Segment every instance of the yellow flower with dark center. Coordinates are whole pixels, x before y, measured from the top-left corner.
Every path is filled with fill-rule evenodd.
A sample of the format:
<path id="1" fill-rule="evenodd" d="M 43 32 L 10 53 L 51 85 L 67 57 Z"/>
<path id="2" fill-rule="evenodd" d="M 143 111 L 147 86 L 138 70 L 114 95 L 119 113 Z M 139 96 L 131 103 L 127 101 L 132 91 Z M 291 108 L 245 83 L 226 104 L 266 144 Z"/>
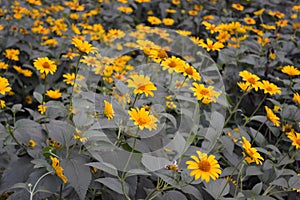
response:
<path id="1" fill-rule="evenodd" d="M 112 104 L 105 100 L 104 101 L 104 112 L 103 110 L 104 115 L 108 118 L 108 120 L 112 119 L 114 116 L 114 112 Z"/>
<path id="2" fill-rule="evenodd" d="M 131 108 L 130 112 L 129 110 L 128 112 L 130 116 L 130 119 L 133 120 L 135 125 L 139 127 L 139 129 L 143 130 L 145 128 L 149 129 L 151 131 L 152 129 L 156 129 L 157 125 L 156 122 L 158 121 L 156 117 L 155 116 L 150 114 L 148 110 L 147 112 L 145 108 L 138 109 L 140 108 Z"/>
<path id="3" fill-rule="evenodd" d="M 204 42 L 199 43 L 199 45 L 207 50 L 208 52 L 212 50 L 213 51 L 220 51 L 220 49 L 224 48 L 224 45 L 220 42 L 213 43 L 213 41 L 211 39 L 207 38 L 206 41 L 206 43 Z"/>
<path id="4" fill-rule="evenodd" d="M 55 89 L 57 90 L 48 90 L 46 93 L 47 96 L 53 99 L 57 99 L 61 97 L 62 96 L 62 92 L 61 94 L 60 89 Z"/>
<path id="5" fill-rule="evenodd" d="M 161 65 L 163 69 L 164 70 L 168 70 L 169 75 L 170 74 L 174 72 L 173 71 L 177 72 L 178 73 L 182 72 L 184 69 L 184 67 L 186 63 L 181 59 L 177 57 L 173 56 L 171 58 L 167 58 L 163 61 L 162 61 Z"/>
<path id="6" fill-rule="evenodd" d="M 265 105 L 265 109 L 267 113 L 267 117 L 275 126 L 279 127 L 280 125 L 280 118 L 275 115 L 277 114 L 274 114 L 272 110 L 266 106 Z"/>
<path id="7" fill-rule="evenodd" d="M 255 148 L 251 147 L 251 145 L 249 141 L 244 137 L 242 137 L 243 141 L 242 148 L 243 146 L 244 152 L 242 152 L 243 156 L 245 156 L 245 160 L 250 164 L 250 163 L 255 162 L 256 164 L 260 164 L 261 165 L 263 160 L 265 159 L 263 158 L 262 158 L 260 154 L 259 154 Z"/>
<path id="8" fill-rule="evenodd" d="M 6 49 L 4 53 L 5 57 L 8 59 L 16 61 L 19 61 L 19 57 L 20 51 L 17 49 Z"/>
<path id="9" fill-rule="evenodd" d="M 286 66 L 284 66 L 281 70 L 282 72 L 290 76 L 296 76 L 300 75 L 300 70 L 294 67 L 295 66 L 288 65 Z"/>
<path id="10" fill-rule="evenodd" d="M 190 79 L 194 79 L 195 81 L 199 80 L 198 81 L 202 78 L 201 77 L 198 72 L 195 68 L 186 63 L 184 66 L 183 70 L 182 71 L 182 72 L 184 76 L 190 78 Z"/>
<path id="11" fill-rule="evenodd" d="M 276 24 L 276 25 L 280 27 L 284 27 L 288 25 L 288 20 L 280 20 L 274 23 Z"/>
<path id="12" fill-rule="evenodd" d="M 211 179 L 216 180 L 222 172 L 219 165 L 217 160 L 216 160 L 214 155 L 211 155 L 209 156 L 205 153 L 200 152 L 202 151 L 196 151 L 196 152 L 198 156 L 193 155 L 190 157 L 194 160 L 190 160 L 186 161 L 187 166 L 188 164 L 187 169 L 193 170 L 190 172 L 190 176 L 195 176 L 194 179 L 197 180 L 200 178 L 204 181 L 209 182 L 210 180 Z"/>
<path id="13" fill-rule="evenodd" d="M 251 84 L 248 82 L 238 82 L 237 85 L 245 92 L 247 92 L 251 90 L 252 88 Z"/>
<path id="14" fill-rule="evenodd" d="M 50 158 L 52 162 L 52 166 L 56 173 L 58 177 L 60 177 L 63 182 L 66 183 L 67 183 L 68 179 L 67 178 L 63 173 L 63 169 L 60 165 L 60 162 L 56 157 L 50 156 Z"/>
<path id="15" fill-rule="evenodd" d="M 300 105 L 300 97 L 299 93 L 294 93 L 293 96 L 293 101 L 294 101 Z"/>
<path id="16" fill-rule="evenodd" d="M 244 6 L 240 4 L 232 4 L 232 8 L 237 9 L 235 10 L 243 11 L 244 10 Z"/>
<path id="17" fill-rule="evenodd" d="M 5 95 L 5 93 L 9 92 L 11 91 L 11 87 L 8 87 L 9 85 L 8 79 L 5 78 L 0 76 L 0 94 Z"/>
<path id="18" fill-rule="evenodd" d="M 145 94 L 147 98 L 148 96 L 149 95 L 153 97 L 154 95 L 153 91 L 157 89 L 154 84 L 150 81 L 150 77 L 142 75 L 132 75 L 128 81 L 127 79 L 128 84 L 128 87 L 133 88 L 134 88 L 133 94 Z"/>
<path id="19" fill-rule="evenodd" d="M 268 82 L 270 81 L 264 80 L 260 83 L 259 84 L 259 88 L 265 91 L 263 92 L 266 94 L 270 93 L 268 94 L 272 95 L 277 94 L 281 94 L 281 89 L 277 86 L 275 84 Z"/>
<path id="20" fill-rule="evenodd" d="M 227 41 L 228 39 L 229 41 L 230 35 L 227 31 L 220 31 L 218 35 L 217 37 L 216 35 L 216 39 L 221 43 L 223 43 Z"/>
<path id="21" fill-rule="evenodd" d="M 130 7 L 129 7 L 122 6 L 118 7 L 118 10 L 124 13 L 129 13 L 133 12 L 133 9 Z"/>
<path id="22" fill-rule="evenodd" d="M 46 57 L 40 57 L 42 58 L 37 58 L 34 62 L 34 64 L 33 62 L 35 68 L 40 71 L 41 74 L 44 73 L 47 75 L 49 73 L 53 75 L 56 72 L 57 68 L 57 67 L 54 61 L 48 59 L 50 58 Z"/>
<path id="23" fill-rule="evenodd" d="M 256 75 L 251 73 L 246 70 L 242 71 L 239 74 L 239 76 L 241 76 L 243 80 L 250 84 L 250 86 L 254 88 L 256 92 L 257 90 L 258 92 L 259 82 L 260 78 Z"/>
<path id="24" fill-rule="evenodd" d="M 170 26 L 174 24 L 174 20 L 171 18 L 164 18 L 163 21 L 164 25 Z"/>
<path id="25" fill-rule="evenodd" d="M 295 131 L 295 130 L 292 126 L 292 125 L 287 124 L 283 126 L 282 127 L 282 131 L 286 133 L 287 134 L 292 133 L 290 132 L 294 133 Z"/>
<path id="26" fill-rule="evenodd" d="M 34 140 L 30 139 L 28 143 L 28 146 L 31 147 L 35 147 L 36 146 L 36 142 Z"/>
<path id="27" fill-rule="evenodd" d="M 216 26 L 215 25 L 210 23 L 206 21 L 203 21 L 202 23 L 206 28 L 206 30 L 209 30 L 211 34 L 215 33 L 216 31 Z"/>
<path id="28" fill-rule="evenodd" d="M 154 16 L 148 16 L 147 20 L 148 20 L 149 23 L 153 25 L 157 25 L 162 23 L 160 19 Z"/>
<path id="29" fill-rule="evenodd" d="M 83 63 L 84 63 L 88 66 L 90 66 L 95 67 L 100 65 L 100 62 L 96 57 L 92 56 L 83 56 L 81 60 L 79 61 Z"/>
<path id="30" fill-rule="evenodd" d="M 91 52 L 94 52 L 96 49 L 90 44 L 86 41 L 82 40 L 77 37 L 75 37 L 72 39 L 72 43 L 81 53 L 85 53 L 87 54 Z"/>
<path id="31" fill-rule="evenodd" d="M 244 20 L 245 23 L 251 25 L 256 24 L 256 22 L 253 18 L 247 17 L 245 17 Z"/>
<path id="32" fill-rule="evenodd" d="M 216 100 L 220 94 L 219 92 L 215 91 L 213 86 L 205 87 L 204 84 L 199 84 L 194 82 L 192 85 L 195 86 L 190 88 L 193 92 L 194 90 L 194 96 L 196 96 L 197 100 L 202 101 L 202 103 L 207 104 L 211 103 L 212 102 L 216 102 Z"/>

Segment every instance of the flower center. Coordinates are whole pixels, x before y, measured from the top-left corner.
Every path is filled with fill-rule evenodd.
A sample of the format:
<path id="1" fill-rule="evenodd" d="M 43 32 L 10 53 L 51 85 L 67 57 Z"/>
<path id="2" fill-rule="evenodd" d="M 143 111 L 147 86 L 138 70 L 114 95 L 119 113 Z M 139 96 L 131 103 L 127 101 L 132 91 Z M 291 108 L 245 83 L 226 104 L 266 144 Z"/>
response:
<path id="1" fill-rule="evenodd" d="M 48 62 L 45 62 L 42 64 L 43 68 L 50 69 L 51 66 L 50 65 Z"/>
<path id="2" fill-rule="evenodd" d="M 193 75 L 193 69 L 191 67 L 187 67 L 189 68 L 185 69 L 186 74 L 189 75 Z"/>
<path id="3" fill-rule="evenodd" d="M 298 138 L 295 140 L 296 144 L 300 145 L 300 138 Z"/>
<path id="4" fill-rule="evenodd" d="M 171 61 L 168 66 L 171 68 L 175 68 L 176 66 L 176 62 L 172 61 Z"/>
<path id="5" fill-rule="evenodd" d="M 203 88 L 200 92 L 200 94 L 204 95 L 205 96 L 209 95 L 209 91 L 204 89 Z"/>
<path id="6" fill-rule="evenodd" d="M 252 84 L 256 84 L 254 83 L 256 82 L 254 78 L 250 77 L 252 78 L 247 79 L 248 82 Z"/>
<path id="7" fill-rule="evenodd" d="M 211 165 L 209 161 L 205 160 L 201 161 L 198 163 L 198 168 L 203 171 L 205 172 L 209 172 L 211 168 Z"/>
<path id="8" fill-rule="evenodd" d="M 138 90 L 145 90 L 146 86 L 145 84 L 139 84 L 137 87 Z"/>

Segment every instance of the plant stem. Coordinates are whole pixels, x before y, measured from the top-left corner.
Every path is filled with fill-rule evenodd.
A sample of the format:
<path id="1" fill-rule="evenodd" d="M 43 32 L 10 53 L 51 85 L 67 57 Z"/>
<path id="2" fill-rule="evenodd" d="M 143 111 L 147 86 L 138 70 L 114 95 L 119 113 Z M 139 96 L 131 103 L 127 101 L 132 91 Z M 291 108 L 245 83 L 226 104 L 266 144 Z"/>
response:
<path id="1" fill-rule="evenodd" d="M 38 192 L 35 192 L 35 190 L 40 181 L 45 177 L 50 174 L 54 172 L 53 171 L 49 171 L 51 172 L 48 172 L 41 176 L 37 181 L 30 192 L 30 200 L 33 200 L 34 195 Z"/>
<path id="2" fill-rule="evenodd" d="M 261 100 L 259 104 L 253 112 L 248 119 L 252 118 L 256 113 L 259 109 L 265 100 L 267 96 L 268 95 L 265 95 L 262 100 Z M 245 125 L 250 121 L 248 120 L 247 119 L 243 125 L 245 128 Z"/>

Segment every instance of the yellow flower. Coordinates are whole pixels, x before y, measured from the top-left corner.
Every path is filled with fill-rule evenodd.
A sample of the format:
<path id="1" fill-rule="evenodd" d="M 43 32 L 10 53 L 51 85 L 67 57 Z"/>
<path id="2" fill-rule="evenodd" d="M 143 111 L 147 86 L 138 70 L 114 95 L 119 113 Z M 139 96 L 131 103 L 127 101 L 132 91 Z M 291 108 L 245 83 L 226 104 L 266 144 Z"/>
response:
<path id="1" fill-rule="evenodd" d="M 75 78 L 75 73 L 69 74 L 71 73 L 67 73 L 62 76 L 66 79 L 63 80 L 65 83 L 73 86 L 75 84 L 76 86 L 75 81 L 76 83 Z M 78 74 L 77 73 L 76 80 L 80 80 L 79 81 L 84 79 L 84 77 L 82 75 Z"/>
<path id="2" fill-rule="evenodd" d="M 273 60 L 277 59 L 276 58 L 276 54 L 274 52 L 270 52 L 269 54 L 269 58 Z"/>
<path id="3" fill-rule="evenodd" d="M 265 95 L 266 94 L 269 93 L 271 95 L 278 94 L 276 93 L 281 94 L 281 89 L 277 86 L 275 84 L 268 82 L 270 81 L 264 80 L 263 79 L 262 83 L 259 83 L 259 88 L 263 90 L 264 90 Z"/>
<path id="4" fill-rule="evenodd" d="M 48 106 L 43 105 L 46 104 L 44 102 L 40 105 L 38 105 L 38 111 L 43 115 L 46 111 L 48 107 Z"/>
<path id="5" fill-rule="evenodd" d="M 206 30 L 209 30 L 211 34 L 215 33 L 216 31 L 216 26 L 215 25 L 210 23 L 206 21 L 203 21 L 202 23 L 206 28 Z"/>
<path id="6" fill-rule="evenodd" d="M 284 66 L 281 70 L 282 72 L 290 76 L 296 76 L 300 75 L 300 70 L 294 67 L 294 66 L 286 65 L 288 66 Z"/>
<path id="7" fill-rule="evenodd" d="M 294 93 L 293 96 L 293 100 L 300 105 L 300 97 L 299 93 Z"/>
<path id="8" fill-rule="evenodd" d="M 62 92 L 61 94 L 60 89 L 56 89 L 58 90 L 48 90 L 46 93 L 47 96 L 53 99 L 57 99 L 61 97 L 62 96 Z"/>
<path id="9" fill-rule="evenodd" d="M 195 80 L 196 81 L 201 79 L 201 77 L 196 69 L 188 64 L 185 64 L 183 69 L 182 71 L 184 76 L 185 76 L 191 79 L 191 78 Z"/>
<path id="10" fill-rule="evenodd" d="M 25 69 L 20 68 L 22 67 L 17 66 L 13 66 L 14 69 L 18 72 L 22 74 L 27 77 L 31 77 L 32 75 L 32 71 Z"/>
<path id="11" fill-rule="evenodd" d="M 300 133 L 296 132 L 289 132 L 288 134 L 287 132 L 287 136 L 291 141 L 292 139 L 292 145 L 296 147 L 296 149 L 300 148 Z"/>
<path id="12" fill-rule="evenodd" d="M 0 100 L 0 108 L 2 108 L 2 109 L 6 107 L 6 104 L 4 100 Z"/>
<path id="13" fill-rule="evenodd" d="M 163 21 L 164 24 L 168 26 L 170 26 L 174 24 L 174 20 L 171 18 L 164 18 Z"/>
<path id="14" fill-rule="evenodd" d="M 244 6 L 240 4 L 232 4 L 232 8 L 237 9 L 235 10 L 243 11 L 244 10 Z"/>
<path id="15" fill-rule="evenodd" d="M 230 37 L 230 34 L 226 31 L 220 31 L 218 35 L 217 37 L 216 35 L 216 39 L 220 42 L 223 43 L 227 41 Z"/>
<path id="16" fill-rule="evenodd" d="M 157 118 L 153 115 L 150 114 L 149 111 L 146 111 L 145 108 L 140 108 L 142 109 L 136 108 L 131 108 L 130 112 L 129 110 L 128 112 L 130 116 L 130 119 L 134 121 L 134 124 L 140 128 L 142 130 L 145 128 L 149 129 L 151 131 L 152 129 L 156 129 L 157 126 L 156 121 L 157 123 Z"/>
<path id="17" fill-rule="evenodd" d="M 8 79 L 5 78 L 0 76 L 0 94 L 5 95 L 6 92 L 10 92 L 11 91 L 11 87 L 8 87 L 9 85 Z"/>
<path id="18" fill-rule="evenodd" d="M 0 62 L 0 69 L 8 69 L 9 65 L 1 61 Z"/>
<path id="19" fill-rule="evenodd" d="M 36 59 L 33 64 L 36 69 L 40 71 L 40 73 L 45 73 L 47 75 L 49 73 L 53 75 L 56 72 L 57 68 L 57 67 L 54 61 L 51 60 L 50 61 L 48 57 L 42 57 L 37 59 Z"/>
<path id="20" fill-rule="evenodd" d="M 104 114 L 108 119 L 109 120 L 113 118 L 114 116 L 114 111 L 112 105 L 112 104 L 105 100 L 104 101 L 104 112 L 103 112 Z"/>
<path id="21" fill-rule="evenodd" d="M 63 173 L 63 169 L 60 165 L 60 162 L 56 157 L 50 156 L 50 158 L 52 162 L 52 166 L 56 173 L 58 177 L 60 177 L 63 182 L 66 183 L 67 183 L 68 179 L 67 178 Z"/>
<path id="22" fill-rule="evenodd" d="M 221 48 L 224 48 L 224 45 L 220 42 L 213 43 L 213 41 L 211 39 L 207 38 L 206 41 L 206 43 L 202 42 L 199 43 L 199 45 L 207 50 L 208 52 L 212 50 L 213 51 L 218 50 L 216 51 L 220 51 Z"/>
<path id="23" fill-rule="evenodd" d="M 92 66 L 95 67 L 100 65 L 100 62 L 96 57 L 92 56 L 83 56 L 81 60 L 79 61 L 83 63 L 84 63 L 88 66 Z"/>
<path id="24" fill-rule="evenodd" d="M 244 21 L 246 24 L 253 25 L 251 24 L 256 24 L 256 22 L 253 18 L 247 17 L 245 19 L 244 17 Z"/>
<path id="25" fill-rule="evenodd" d="M 9 60 L 19 61 L 19 57 L 20 51 L 17 49 L 6 49 L 4 54 L 6 58 L 11 59 Z"/>
<path id="26" fill-rule="evenodd" d="M 175 72 L 180 73 L 182 71 L 183 71 L 185 63 L 182 59 L 181 59 L 177 57 L 173 56 L 170 58 L 168 58 L 163 61 L 162 61 L 161 65 L 163 68 L 163 70 L 168 70 L 169 75 L 170 74 L 173 73 L 174 70 Z"/>
<path id="27" fill-rule="evenodd" d="M 153 25 L 157 25 L 162 23 L 160 19 L 154 16 L 148 16 L 148 19 L 147 19 L 149 23 Z"/>
<path id="28" fill-rule="evenodd" d="M 157 89 L 154 84 L 150 81 L 150 77 L 142 75 L 132 75 L 128 81 L 127 79 L 128 84 L 128 87 L 133 88 L 134 88 L 133 94 L 145 94 L 147 98 L 148 96 L 149 95 L 153 97 L 154 95 L 153 91 Z"/>
<path id="29" fill-rule="evenodd" d="M 242 137 L 243 141 L 242 148 L 243 146 L 244 152 L 242 152 L 243 156 L 247 157 L 245 159 L 249 164 L 253 162 L 257 163 L 255 164 L 259 164 L 261 165 L 263 160 L 264 160 L 261 156 L 257 151 L 255 148 L 251 147 L 251 145 L 249 141 L 244 137 Z"/>
<path id="30" fill-rule="evenodd" d="M 176 30 L 176 32 L 180 35 L 184 36 L 188 36 L 192 34 L 190 31 L 182 30 Z"/>
<path id="31" fill-rule="evenodd" d="M 265 10 L 265 8 L 263 8 L 257 11 L 253 12 L 253 14 L 257 16 L 262 14 Z"/>
<path id="32" fill-rule="evenodd" d="M 256 75 L 251 73 L 246 70 L 239 72 L 239 76 L 241 76 L 243 80 L 247 82 L 252 87 L 256 90 L 254 91 L 258 91 L 259 83 L 260 78 Z"/>
<path id="33" fill-rule="evenodd" d="M 195 176 L 195 180 L 197 180 L 200 178 L 204 181 L 209 182 L 210 180 L 210 178 L 214 180 L 216 180 L 222 172 L 219 165 L 217 160 L 216 160 L 214 155 L 211 155 L 209 156 L 205 153 L 200 152 L 202 151 L 196 151 L 196 152 L 198 156 L 193 155 L 190 157 L 194 160 L 190 160 L 186 161 L 187 167 L 187 169 L 191 169 L 190 176 Z"/>
<path id="34" fill-rule="evenodd" d="M 119 9 L 118 10 L 125 13 L 129 13 L 133 12 L 133 9 L 131 7 L 127 7 L 121 6 L 117 8 Z"/>
<path id="35" fill-rule="evenodd" d="M 30 139 L 28 143 L 28 146 L 31 147 L 35 147 L 36 146 L 36 142 L 34 140 Z"/>
<path id="36" fill-rule="evenodd" d="M 274 114 L 272 110 L 266 106 L 265 105 L 265 109 L 267 113 L 267 117 L 275 126 L 279 127 L 280 125 L 280 118 L 275 115 L 277 114 Z"/>
<path id="37" fill-rule="evenodd" d="M 95 52 L 96 49 L 90 44 L 86 41 L 84 41 L 78 38 L 79 37 L 75 37 L 72 39 L 72 43 L 81 53 L 85 53 L 87 54 L 91 52 L 93 52 L 91 53 Z"/>
<path id="38" fill-rule="evenodd" d="M 287 26 L 288 22 L 288 20 L 280 20 L 274 23 L 276 24 L 276 25 L 280 27 L 284 27 Z"/>
<path id="39" fill-rule="evenodd" d="M 260 26 L 267 30 L 275 30 L 276 28 L 276 27 L 272 25 L 260 24 Z"/>
<path id="40" fill-rule="evenodd" d="M 194 96 L 196 96 L 197 100 L 202 101 L 202 103 L 207 104 L 211 103 L 212 102 L 216 102 L 216 100 L 220 94 L 219 92 L 215 91 L 213 86 L 205 87 L 204 84 L 199 84 L 194 82 L 193 85 L 194 87 L 189 88 L 193 91 L 194 91 Z"/>
<path id="41" fill-rule="evenodd" d="M 237 85 L 245 92 L 247 92 L 251 90 L 252 88 L 251 84 L 248 82 L 238 82 Z"/>

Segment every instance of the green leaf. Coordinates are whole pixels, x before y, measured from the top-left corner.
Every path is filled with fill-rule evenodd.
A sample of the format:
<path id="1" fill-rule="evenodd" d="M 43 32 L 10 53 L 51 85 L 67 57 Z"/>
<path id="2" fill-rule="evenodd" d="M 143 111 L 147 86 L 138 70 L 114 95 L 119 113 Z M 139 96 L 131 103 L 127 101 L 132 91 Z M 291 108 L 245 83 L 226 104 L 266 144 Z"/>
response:
<path id="1" fill-rule="evenodd" d="M 184 193 L 193 195 L 197 200 L 202 200 L 203 198 L 199 190 L 195 187 L 191 185 L 188 185 L 182 188 L 182 192 L 184 192 Z"/>
<path id="2" fill-rule="evenodd" d="M 106 177 L 108 178 L 101 178 L 94 180 L 101 183 L 110 189 L 120 194 L 123 194 L 122 187 L 120 180 L 116 178 L 112 178 Z M 128 184 L 125 181 L 125 190 L 126 194 L 128 194 L 129 188 Z"/>
<path id="3" fill-rule="evenodd" d="M 17 104 L 13 105 L 12 109 L 11 107 L 12 112 L 16 113 L 20 111 L 24 112 L 22 111 L 24 111 L 22 108 L 22 104 Z"/>
<path id="4" fill-rule="evenodd" d="M 288 182 L 289 188 L 300 188 L 300 176 L 296 175 L 294 176 L 293 176 L 290 178 Z"/>
<path id="5" fill-rule="evenodd" d="M 85 165 L 89 166 L 94 167 L 101 170 L 114 176 L 118 176 L 118 172 L 115 166 L 112 165 L 108 163 L 100 162 L 94 162 L 92 163 L 88 163 Z"/>
<path id="6" fill-rule="evenodd" d="M 69 159 L 63 159 L 61 162 L 61 166 L 62 166 L 64 170 L 63 172 L 68 179 L 68 181 L 70 184 L 75 190 L 81 200 L 84 200 L 88 189 L 88 187 L 91 181 L 91 173 L 89 167 L 85 165 L 86 160 L 80 157 L 75 157 L 77 158 Z"/>
<path id="7" fill-rule="evenodd" d="M 148 170 L 153 171 L 154 171 L 164 168 L 164 166 L 169 164 L 170 162 L 169 160 L 165 158 L 152 156 L 148 154 L 143 154 L 142 157 L 142 163 Z"/>
<path id="8" fill-rule="evenodd" d="M 283 187 L 288 188 L 288 184 L 286 180 L 285 179 L 281 177 L 282 178 L 279 178 L 271 182 L 270 185 L 274 185 Z"/>
<path id="9" fill-rule="evenodd" d="M 18 183 L 14 184 L 14 185 L 9 188 L 11 189 L 27 189 L 28 188 L 28 184 L 24 183 Z"/>
<path id="10" fill-rule="evenodd" d="M 261 167 L 255 166 L 248 166 L 246 170 L 246 176 L 247 176 L 262 175 L 263 173 L 260 168 Z"/>
<path id="11" fill-rule="evenodd" d="M 258 183 L 253 187 L 251 192 L 252 194 L 252 195 L 256 196 L 260 194 L 262 190 L 263 183 L 261 182 L 259 183 Z"/>
<path id="12" fill-rule="evenodd" d="M 225 184 L 227 183 L 227 180 L 223 179 L 218 179 L 214 181 L 213 180 L 209 181 L 211 182 L 205 183 L 205 188 L 204 188 L 210 195 L 216 199 L 217 198 L 220 196 L 221 197 L 227 195 L 229 192 L 230 187 L 229 184 Z"/>
<path id="13" fill-rule="evenodd" d="M 178 191 L 173 190 L 169 191 L 165 192 L 165 193 L 162 198 L 162 199 L 167 200 L 187 200 L 187 199 L 184 194 L 183 194 L 180 192 Z"/>
<path id="14" fill-rule="evenodd" d="M 43 101 L 43 97 L 42 94 L 39 93 L 35 91 L 33 92 L 33 96 L 41 105 Z"/>

